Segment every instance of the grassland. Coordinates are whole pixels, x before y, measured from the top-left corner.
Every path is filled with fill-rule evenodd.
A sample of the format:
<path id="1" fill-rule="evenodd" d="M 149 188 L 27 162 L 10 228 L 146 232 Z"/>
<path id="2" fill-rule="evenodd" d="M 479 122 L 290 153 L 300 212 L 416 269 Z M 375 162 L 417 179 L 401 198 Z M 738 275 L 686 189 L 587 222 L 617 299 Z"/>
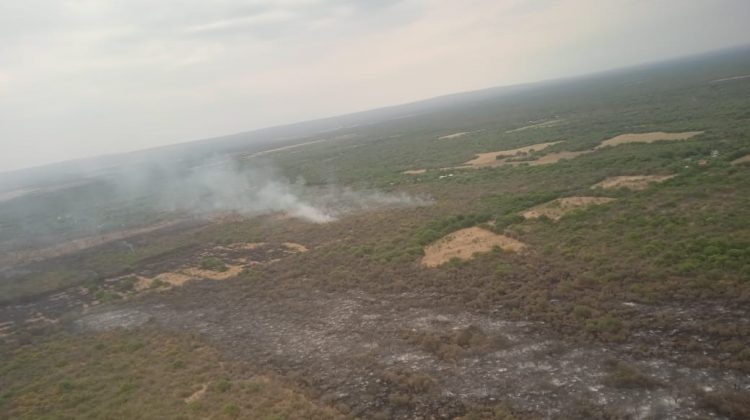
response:
<path id="1" fill-rule="evenodd" d="M 253 368 L 241 363 L 223 361 L 217 350 L 194 338 L 176 335 L 165 336 L 158 331 L 146 330 L 139 332 L 120 332 L 83 335 L 60 335 L 47 338 L 42 342 L 10 349 L 2 348 L 3 365 L 0 371 L 0 417 L 24 419 L 53 418 L 90 419 L 113 418 L 147 419 L 156 418 L 205 418 L 228 419 L 253 417 L 268 419 L 296 418 L 327 419 L 344 417 L 332 408 L 312 401 L 300 391 L 269 374 L 257 374 Z"/>

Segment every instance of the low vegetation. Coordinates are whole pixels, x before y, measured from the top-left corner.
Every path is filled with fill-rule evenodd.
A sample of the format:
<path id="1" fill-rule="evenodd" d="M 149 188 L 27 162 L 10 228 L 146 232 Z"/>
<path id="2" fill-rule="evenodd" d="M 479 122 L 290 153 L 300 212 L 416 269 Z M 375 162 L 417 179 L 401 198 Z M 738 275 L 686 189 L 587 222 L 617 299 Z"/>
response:
<path id="1" fill-rule="evenodd" d="M 3 348 L 0 370 L 0 417 L 22 419 L 53 418 L 215 418 L 222 419 L 245 418 L 297 418 L 328 419 L 345 417 L 333 409 L 312 401 L 299 391 L 270 376 L 256 373 L 247 365 L 222 361 L 217 350 L 196 339 L 150 331 L 136 332 L 115 332 L 78 336 L 62 335 L 17 348 Z"/>

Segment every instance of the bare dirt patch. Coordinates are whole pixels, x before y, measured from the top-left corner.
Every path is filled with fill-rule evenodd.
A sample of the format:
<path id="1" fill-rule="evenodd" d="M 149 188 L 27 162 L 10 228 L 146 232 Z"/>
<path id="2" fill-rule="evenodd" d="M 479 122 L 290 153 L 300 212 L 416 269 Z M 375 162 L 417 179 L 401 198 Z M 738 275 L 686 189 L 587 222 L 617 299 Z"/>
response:
<path id="1" fill-rule="evenodd" d="M 199 400 L 204 396 L 207 390 L 207 386 L 206 384 L 202 384 L 201 388 L 196 391 L 184 400 L 186 404 L 189 404 Z"/>
<path id="2" fill-rule="evenodd" d="M 522 216 L 527 219 L 538 218 L 544 216 L 554 220 L 558 220 L 567 214 L 576 210 L 588 207 L 594 205 L 598 205 L 608 203 L 616 199 L 605 197 L 580 197 L 566 197 L 558 199 L 536 206 L 521 213 Z"/>
<path id="3" fill-rule="evenodd" d="M 422 259 L 421 264 L 428 267 L 436 267 L 449 261 L 454 258 L 458 258 L 462 260 L 467 260 L 472 259 L 475 253 L 483 253 L 491 251 L 495 247 L 499 247 L 505 251 L 516 252 L 523 250 L 526 245 L 515 239 L 503 235 L 499 235 L 484 229 L 477 227 L 470 227 L 449 234 L 424 248 L 425 255 Z"/>
<path id="4" fill-rule="evenodd" d="M 551 164 L 564 160 L 572 159 L 581 155 L 583 155 L 592 152 L 587 150 L 588 151 L 564 151 L 552 153 L 542 156 L 538 159 L 526 162 L 527 163 L 532 166 Z M 517 165 L 525 162 L 515 162 L 509 161 L 503 163 L 508 164 L 515 164 Z"/>
<path id="5" fill-rule="evenodd" d="M 154 284 L 171 287 L 177 287 L 182 286 L 187 282 L 191 280 L 196 280 L 205 279 L 218 281 L 227 280 L 235 277 L 242 273 L 246 268 L 260 263 L 256 261 L 249 261 L 246 258 L 241 260 L 248 264 L 226 265 L 226 269 L 221 271 L 204 269 L 197 267 L 190 267 L 182 268 L 178 270 L 161 273 L 152 278 L 144 277 L 140 277 L 134 288 L 137 292 L 154 287 Z M 277 260 L 271 260 L 270 262 Z"/>
<path id="6" fill-rule="evenodd" d="M 712 80 L 708 83 L 720 83 L 730 81 L 740 80 L 748 78 L 750 78 L 750 74 L 746 75 L 743 75 L 730 77 Z"/>
<path id="7" fill-rule="evenodd" d="M 309 249 L 305 246 L 301 244 L 290 242 L 286 242 L 282 244 L 282 245 L 289 250 L 295 253 L 303 253 L 308 251 Z"/>
<path id="8" fill-rule="evenodd" d="M 518 128 L 505 131 L 506 135 L 507 134 L 524 131 L 530 129 L 534 129 L 550 127 L 555 126 L 560 124 L 565 121 L 562 119 L 555 119 L 553 120 L 545 121 L 524 126 Z"/>
<path id="9" fill-rule="evenodd" d="M 241 243 L 233 244 L 228 247 L 231 249 L 250 250 L 254 250 L 260 247 L 265 245 L 265 243 L 263 242 L 258 242 L 256 243 Z"/>
<path id="10" fill-rule="evenodd" d="M 417 175 L 426 173 L 428 171 L 425 169 L 415 169 L 413 170 L 407 170 L 402 172 L 402 174 L 411 175 Z"/>
<path id="11" fill-rule="evenodd" d="M 149 289 L 153 283 L 153 279 L 148 277 L 140 276 L 136 276 L 137 280 L 133 287 L 136 292 L 138 292 Z"/>
<path id="12" fill-rule="evenodd" d="M 154 286 L 156 280 L 170 287 L 176 287 L 183 286 L 185 283 L 193 278 L 186 274 L 178 272 L 164 272 L 152 278 L 142 277 L 139 276 L 139 279 L 135 286 L 136 291 L 149 289 Z"/>
<path id="13" fill-rule="evenodd" d="M 694 131 L 690 132 L 671 133 L 663 132 L 635 133 L 622 134 L 604 141 L 595 148 L 597 149 L 609 146 L 616 146 L 621 144 L 634 143 L 650 143 L 660 141 L 687 140 L 698 135 L 703 133 L 703 131 Z"/>
<path id="14" fill-rule="evenodd" d="M 331 139 L 325 138 L 327 139 L 322 139 L 310 141 L 302 143 L 296 144 L 275 148 L 254 153 L 242 157 L 246 159 L 270 154 L 278 152 L 287 150 L 294 149 L 310 145 L 325 142 Z"/>
<path id="15" fill-rule="evenodd" d="M 474 159 L 467 161 L 464 165 L 480 167 L 485 166 L 493 166 L 505 163 L 498 158 L 505 157 L 515 157 L 537 151 L 543 150 L 560 142 L 548 142 L 546 143 L 541 143 L 509 150 L 497 151 L 498 152 L 479 153 Z"/>
<path id="16" fill-rule="evenodd" d="M 599 188 L 608 189 L 614 189 L 625 188 L 633 190 L 643 190 L 653 183 L 661 183 L 674 177 L 674 175 L 638 175 L 636 176 L 621 176 L 609 177 L 591 187 L 593 189 Z"/>
<path id="17" fill-rule="evenodd" d="M 458 132 L 456 133 L 439 137 L 438 139 L 441 140 L 453 139 L 461 137 L 471 133 L 472 132 Z"/>
<path id="18" fill-rule="evenodd" d="M 743 164 L 746 163 L 750 163 L 750 154 L 744 156 L 734 160 L 730 163 L 733 165 Z"/>
<path id="19" fill-rule="evenodd" d="M 141 275 L 129 276 L 113 279 L 114 282 L 129 277 L 137 278 L 132 289 L 137 292 L 157 287 L 161 290 L 183 286 L 187 281 L 205 279 L 219 281 L 226 280 L 236 277 L 249 267 L 276 262 L 291 254 L 303 253 L 308 251 L 307 247 L 299 243 L 289 242 L 278 244 L 271 244 L 263 242 L 254 242 L 250 243 L 237 243 L 216 246 L 188 259 L 178 266 L 162 267 L 160 271 L 168 268 L 156 275 Z M 219 261 L 226 264 L 222 270 L 216 270 L 193 266 L 195 258 L 215 258 Z"/>
<path id="20" fill-rule="evenodd" d="M 227 269 L 223 271 L 219 271 L 209 270 L 191 267 L 183 270 L 182 273 L 186 274 L 194 278 L 198 279 L 225 280 L 237 276 L 243 271 L 244 267 L 241 265 L 227 265 Z"/>

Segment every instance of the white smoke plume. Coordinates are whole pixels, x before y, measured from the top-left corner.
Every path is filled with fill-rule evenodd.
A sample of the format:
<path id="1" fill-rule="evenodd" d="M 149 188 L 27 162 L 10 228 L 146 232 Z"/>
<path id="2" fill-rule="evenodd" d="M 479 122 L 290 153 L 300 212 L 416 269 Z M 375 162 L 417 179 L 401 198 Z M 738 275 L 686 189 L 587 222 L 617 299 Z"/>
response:
<path id="1" fill-rule="evenodd" d="M 205 164 L 188 168 L 176 166 L 152 165 L 141 169 L 141 173 L 133 173 L 129 170 L 119 175 L 119 184 L 126 192 L 134 197 L 149 195 L 155 199 L 157 209 L 164 211 L 184 212 L 201 216 L 208 216 L 224 213 L 235 213 L 248 216 L 282 212 L 290 216 L 316 223 L 330 222 L 345 214 L 372 209 L 419 206 L 432 204 L 429 198 L 413 197 L 403 193 L 393 194 L 374 191 L 359 191 L 331 186 L 314 188 L 305 185 L 304 181 L 290 182 L 267 164 L 240 162 L 225 158 L 211 160 Z"/>

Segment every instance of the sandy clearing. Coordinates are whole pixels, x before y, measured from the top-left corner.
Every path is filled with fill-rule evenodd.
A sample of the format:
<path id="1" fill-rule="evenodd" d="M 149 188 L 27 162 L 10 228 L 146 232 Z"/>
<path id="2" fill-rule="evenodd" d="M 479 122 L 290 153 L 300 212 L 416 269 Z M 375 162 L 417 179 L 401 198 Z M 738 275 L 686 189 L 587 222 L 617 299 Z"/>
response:
<path id="1" fill-rule="evenodd" d="M 285 151 L 323 142 L 331 140 L 331 139 L 326 138 L 322 139 L 305 142 L 276 148 L 262 151 L 243 156 L 243 159 L 247 159 L 265 155 L 281 151 Z"/>
<path id="2" fill-rule="evenodd" d="M 566 160 L 572 159 L 604 147 L 630 143 L 650 143 L 658 141 L 677 140 L 686 140 L 703 133 L 703 131 L 677 133 L 655 132 L 635 134 L 634 133 L 619 135 L 603 142 L 592 149 L 580 151 L 563 151 L 550 153 L 533 160 L 520 160 L 528 153 L 543 150 L 559 142 L 542 143 L 510 150 L 477 154 L 475 158 L 466 162 L 462 165 L 453 167 L 441 168 L 442 170 L 463 169 L 474 169 L 484 167 L 493 167 L 509 165 L 516 166 L 526 165 L 533 166 L 551 164 Z"/>
<path id="3" fill-rule="evenodd" d="M 708 83 L 718 83 L 730 81 L 739 80 L 743 79 L 750 78 L 750 73 L 749 75 L 745 75 L 730 77 L 712 80 Z"/>
<path id="4" fill-rule="evenodd" d="M 199 400 L 204 396 L 207 390 L 207 386 L 206 384 L 202 384 L 200 389 L 199 389 L 189 396 L 190 397 L 185 398 L 184 403 L 189 404 Z"/>
<path id="5" fill-rule="evenodd" d="M 440 140 L 444 140 L 458 138 L 466 135 L 472 133 L 470 132 L 458 132 L 456 133 L 439 137 L 438 139 Z"/>
<path id="6" fill-rule="evenodd" d="M 750 163 L 750 154 L 744 156 L 734 160 L 730 163 L 733 165 L 736 165 L 746 163 Z"/>
<path id="7" fill-rule="evenodd" d="M 227 265 L 227 270 L 221 271 L 206 270 L 198 268 L 192 267 L 182 270 L 183 273 L 193 278 L 200 279 L 221 280 L 225 280 L 237 276 L 243 271 L 244 267 L 240 265 Z"/>
<path id="8" fill-rule="evenodd" d="M 305 246 L 301 244 L 290 242 L 286 242 L 281 244 L 289 250 L 294 252 L 297 253 L 303 253 L 308 251 L 309 249 Z"/>
<path id="9" fill-rule="evenodd" d="M 546 121 L 539 123 L 532 124 L 514 129 L 508 130 L 504 132 L 507 134 L 524 131 L 530 129 L 542 128 L 551 127 L 562 123 L 565 119 L 556 119 L 554 120 Z"/>
<path id="10" fill-rule="evenodd" d="M 594 150 L 587 150 L 583 151 L 565 151 L 550 153 L 534 160 L 513 160 L 513 158 L 495 159 L 495 162 L 491 164 L 479 165 L 464 165 L 452 167 L 441 168 L 441 170 L 468 169 L 477 169 L 485 167 L 514 166 L 518 166 L 525 165 L 534 166 L 551 164 L 559 162 L 563 160 L 568 160 L 586 154 L 590 153 Z"/>
<path id="11" fill-rule="evenodd" d="M 194 267 L 185 268 L 178 271 L 161 273 L 151 278 L 138 276 L 138 280 L 134 287 L 136 291 L 142 291 L 151 288 L 156 280 L 166 283 L 170 287 L 179 287 L 191 280 L 203 279 L 218 280 L 225 280 L 237 276 L 243 271 L 245 267 L 241 265 L 227 265 L 227 270 L 222 272 L 201 269 Z"/>
<path id="12" fill-rule="evenodd" d="M 496 245 L 505 251 L 516 252 L 523 250 L 526 245 L 515 239 L 502 235 L 496 234 L 487 230 L 477 227 L 470 227 L 449 234 L 424 248 L 424 252 L 425 256 L 421 259 L 421 264 L 427 267 L 436 267 L 449 261 L 453 258 L 458 258 L 464 260 L 472 259 L 475 253 L 483 253 L 491 251 Z"/>
<path id="13" fill-rule="evenodd" d="M 228 247 L 232 249 L 239 250 L 254 250 L 262 246 L 266 245 L 266 243 L 264 242 L 257 242 L 255 243 L 237 243 L 229 245 Z M 216 248 L 219 249 L 219 247 Z"/>
<path id="14" fill-rule="evenodd" d="M 142 276 L 136 276 L 137 280 L 135 284 L 134 285 L 134 290 L 138 292 L 141 291 L 145 290 L 151 287 L 153 280 L 154 279 Z"/>
<path id="15" fill-rule="evenodd" d="M 402 172 L 402 174 L 411 175 L 417 175 L 426 173 L 428 171 L 425 169 L 415 169 L 413 170 L 407 170 Z"/>
<path id="16" fill-rule="evenodd" d="M 604 141 L 599 145 L 594 148 L 599 149 L 604 147 L 630 143 L 650 143 L 659 141 L 682 140 L 686 140 L 703 133 L 703 131 L 694 131 L 690 132 L 670 133 L 665 132 L 631 133 L 619 135 Z"/>
<path id="17" fill-rule="evenodd" d="M 498 152 L 478 153 L 475 158 L 464 163 L 464 165 L 473 166 L 491 166 L 505 163 L 497 160 L 500 157 L 513 157 L 531 152 L 543 150 L 553 145 L 560 143 L 559 141 L 555 142 L 541 143 L 509 150 L 497 151 Z"/>
<path id="18" fill-rule="evenodd" d="M 590 149 L 585 151 L 564 151 L 552 153 L 542 156 L 538 159 L 531 161 L 526 162 L 531 166 L 543 165 L 556 163 L 563 160 L 568 160 L 586 154 L 591 153 Z M 514 164 L 518 165 L 525 162 L 513 162 L 504 162 L 507 164 Z"/>
<path id="19" fill-rule="evenodd" d="M 521 213 L 524 218 L 529 219 L 545 216 L 553 220 L 558 220 L 566 214 L 576 210 L 594 205 L 605 204 L 613 201 L 616 199 L 605 197 L 586 197 L 579 196 L 575 197 L 566 197 L 554 200 L 531 208 Z"/>
<path id="20" fill-rule="evenodd" d="M 609 177 L 591 187 L 593 189 L 601 188 L 608 189 L 627 188 L 633 190 L 642 190 L 648 187 L 652 183 L 660 183 L 665 181 L 674 177 L 676 175 L 639 175 L 635 176 L 621 176 Z"/>
<path id="21" fill-rule="evenodd" d="M 152 282 L 157 279 L 163 282 L 167 283 L 172 286 L 180 286 L 184 285 L 187 281 L 192 279 L 192 277 L 182 273 L 174 272 L 166 272 L 158 275 L 151 280 L 151 284 Z"/>

